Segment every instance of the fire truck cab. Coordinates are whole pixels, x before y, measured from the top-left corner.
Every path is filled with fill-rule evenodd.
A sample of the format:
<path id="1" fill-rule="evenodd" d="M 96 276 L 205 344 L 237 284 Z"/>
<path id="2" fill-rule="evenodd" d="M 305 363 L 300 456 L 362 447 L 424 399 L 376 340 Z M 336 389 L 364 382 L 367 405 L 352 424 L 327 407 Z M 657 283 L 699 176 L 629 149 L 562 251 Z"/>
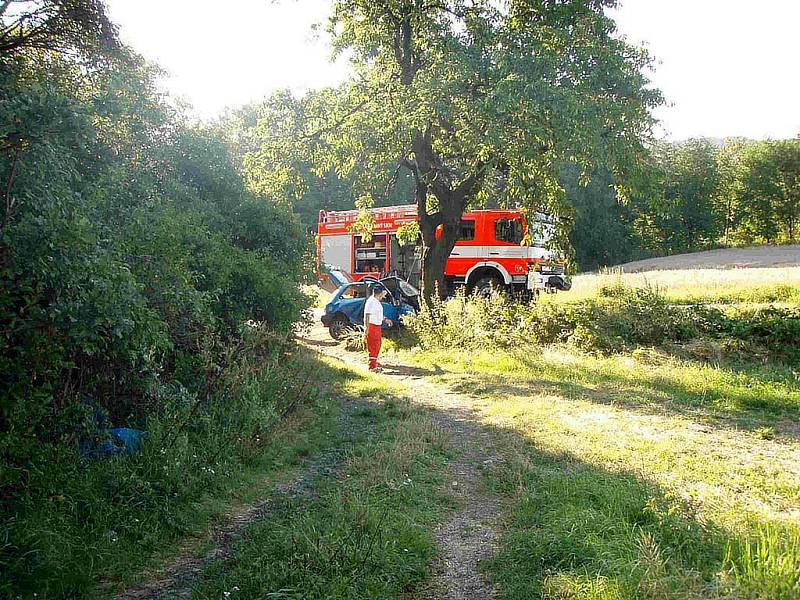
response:
<path id="1" fill-rule="evenodd" d="M 473 210 L 462 216 L 458 238 L 445 267 L 445 274 L 451 293 L 459 284 L 471 291 L 488 289 L 493 286 L 515 292 L 568 290 L 571 286 L 565 274 L 565 263 L 557 258 L 554 253 L 545 247 L 553 233 L 553 222 L 546 215 L 538 214 L 527 245 L 528 222 L 522 210 Z M 374 221 L 373 236 L 369 239 L 353 230 L 359 211 L 320 211 L 318 226 L 318 266 L 348 272 L 354 280 L 395 272 L 417 286 L 421 270 L 420 245 L 400 246 L 396 234 L 400 226 L 418 220 L 416 204 L 373 209 L 369 211 Z"/>

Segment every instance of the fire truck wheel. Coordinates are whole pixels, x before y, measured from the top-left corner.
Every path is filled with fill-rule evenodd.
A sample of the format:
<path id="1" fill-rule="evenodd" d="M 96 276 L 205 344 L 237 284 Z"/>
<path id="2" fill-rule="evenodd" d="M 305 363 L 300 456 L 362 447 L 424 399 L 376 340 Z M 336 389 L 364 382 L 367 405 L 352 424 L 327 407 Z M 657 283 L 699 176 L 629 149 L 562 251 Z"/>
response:
<path id="1" fill-rule="evenodd" d="M 347 332 L 351 327 L 350 323 L 346 316 L 338 314 L 333 317 L 329 326 L 329 332 L 332 338 L 337 341 L 342 340 Z"/>
<path id="2" fill-rule="evenodd" d="M 485 276 L 477 280 L 472 289 L 475 294 L 482 297 L 488 297 L 493 290 L 505 291 L 505 287 L 501 281 L 497 278 L 492 276 Z"/>

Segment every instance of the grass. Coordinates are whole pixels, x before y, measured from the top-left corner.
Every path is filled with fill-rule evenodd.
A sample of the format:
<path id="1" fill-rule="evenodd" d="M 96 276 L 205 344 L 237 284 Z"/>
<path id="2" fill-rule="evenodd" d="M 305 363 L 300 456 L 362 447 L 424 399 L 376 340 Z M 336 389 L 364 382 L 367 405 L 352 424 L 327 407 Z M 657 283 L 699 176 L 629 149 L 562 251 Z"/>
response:
<path id="1" fill-rule="evenodd" d="M 739 597 L 772 599 L 800 597 L 800 439 L 796 424 L 800 418 L 800 393 L 796 374 L 786 369 L 751 366 L 748 370 L 725 369 L 650 352 L 606 357 L 580 354 L 567 347 L 554 347 L 537 352 L 400 352 L 398 359 L 441 370 L 439 381 L 473 398 L 483 423 L 503 441 L 505 461 L 486 473 L 486 485 L 508 501 L 507 528 L 500 551 L 488 567 L 488 574 L 499 584 L 502 598 L 664 598 Z"/>
<path id="2" fill-rule="evenodd" d="M 93 582 L 100 581 L 100 590 L 112 590 L 152 577 L 175 556 L 185 552 L 201 556 L 209 546 L 212 526 L 260 499 L 277 483 L 293 476 L 309 455 L 320 452 L 338 442 L 340 415 L 340 405 L 330 391 L 348 375 L 320 361 L 301 348 L 296 358 L 317 371 L 319 379 L 308 400 L 269 433 L 270 439 L 253 457 L 237 465 L 227 465 L 222 469 L 210 469 L 204 492 L 194 497 L 181 496 L 173 498 L 169 504 L 137 510 L 117 511 L 117 523 L 72 524 L 70 534 L 82 535 L 91 552 L 96 552 L 95 560 L 89 562 L 83 552 L 77 552 L 68 546 L 54 547 L 52 552 L 62 552 L 62 559 L 50 562 L 61 566 L 57 572 L 32 583 L 31 591 L 36 590 L 40 597 L 56 596 L 66 593 L 76 596 L 94 597 Z M 43 516 L 38 525 L 45 528 L 60 514 Z M 162 522 L 168 513 L 172 527 L 165 527 Z M 129 459 L 116 459 L 124 472 L 124 461 Z M 54 529 L 65 526 L 57 523 Z"/>
<path id="3" fill-rule="evenodd" d="M 314 372 L 315 384 L 299 407 L 275 427 L 264 433 L 265 443 L 244 460 L 219 462 L 188 476 L 202 478 L 203 485 L 170 488 L 164 487 L 173 475 L 182 480 L 183 460 L 181 452 L 144 451 L 133 456 L 90 462 L 60 495 L 32 502 L 15 516 L 15 536 L 0 542 L 1 551 L 13 550 L 8 539 L 34 550 L 1 568 L 0 597 L 96 597 L 157 576 L 176 556 L 183 554 L 201 556 L 210 548 L 212 527 L 269 495 L 277 483 L 291 481 L 310 458 L 343 444 L 351 448 L 353 461 L 361 460 L 360 472 L 375 474 L 375 469 L 382 469 L 384 488 L 408 475 L 413 478 L 415 492 L 430 491 L 428 476 L 445 461 L 432 450 L 441 442 L 421 415 L 409 414 L 407 407 L 381 400 L 390 394 L 307 351 L 299 348 L 293 360 L 303 362 L 305 371 Z M 369 428 L 374 417 L 386 426 L 382 449 L 394 439 L 397 451 L 382 457 L 367 438 L 352 439 L 353 433 L 342 428 L 341 399 L 342 394 L 365 394 L 371 399 L 360 419 Z M 384 499 L 380 490 L 366 489 L 348 492 L 349 503 L 332 502 L 331 508 L 358 512 L 357 507 L 373 495 L 377 507 L 401 501 L 394 497 Z M 413 551 L 413 560 L 425 565 L 432 543 L 427 537 L 426 550 Z M 384 460 L 404 470 L 402 474 L 387 470 Z M 410 452 L 422 451 L 421 464 Z M 419 526 L 410 526 L 420 539 Z M 323 520 L 336 523 L 330 513 Z M 370 449 L 376 453 L 372 458 L 364 454 Z M 147 478 L 152 469 L 159 476 Z M 147 493 L 129 494 L 139 488 Z M 392 523 L 398 518 L 392 511 Z"/>
<path id="4" fill-rule="evenodd" d="M 503 459 L 483 465 L 485 491 L 501 498 L 503 531 L 499 552 L 482 567 L 506 599 L 740 598 L 789 600 L 800 597 L 800 382 L 796 368 L 773 363 L 709 361 L 649 347 L 616 354 L 583 353 L 568 345 L 475 350 L 420 350 L 405 336 L 387 342 L 391 361 L 421 367 L 432 380 L 469 398 L 484 430 L 492 434 Z M 258 454 L 239 468 L 212 474 L 202 495 L 166 498 L 164 506 L 127 506 L 114 513 L 81 505 L 78 498 L 54 498 L 29 519 L 39 540 L 52 530 L 52 544 L 41 545 L 42 565 L 57 565 L 58 569 L 29 579 L 12 593 L 56 597 L 104 594 L 155 574 L 178 553 L 204 554 L 212 547 L 211 526 L 271 493 L 277 482 L 292 481 L 300 469 L 330 448 L 344 449 L 344 459 L 295 494 L 280 494 L 272 515 L 251 525 L 226 559 L 209 567 L 193 590 L 194 598 L 369 598 L 414 597 L 424 594 L 436 552 L 433 531 L 455 504 L 447 483 L 453 479 L 446 434 L 421 402 L 405 400 L 407 389 L 306 354 L 303 359 L 317 381 L 313 396 L 276 430 Z M 101 473 L 113 498 L 113 479 L 105 466 Z M 85 541 L 80 553 L 71 546 L 78 538 Z M 666 293 L 684 294 L 678 284 Z"/>
<path id="5" fill-rule="evenodd" d="M 731 269 L 695 269 L 654 271 L 639 273 L 621 273 L 613 270 L 605 273 L 576 275 L 573 279 L 572 290 L 544 297 L 551 302 L 569 302 L 582 300 L 594 296 L 602 286 L 610 286 L 621 282 L 632 287 L 654 286 L 662 290 L 670 301 L 678 303 L 709 303 L 720 304 L 743 303 L 757 304 L 772 303 L 800 303 L 800 267 L 785 268 Z"/>
<path id="6" fill-rule="evenodd" d="M 336 478 L 319 479 L 313 494 L 286 498 L 274 515 L 251 526 L 230 559 L 211 567 L 194 593 L 194 598 L 386 598 L 415 593 L 428 574 L 430 564 L 436 552 L 432 529 L 453 503 L 446 489 L 448 452 L 446 436 L 422 410 L 396 397 L 394 391 L 372 379 L 354 373 L 345 392 L 363 397 L 354 417 L 369 424 L 364 433 L 353 435 L 346 465 Z"/>
<path id="7" fill-rule="evenodd" d="M 496 436 L 505 459 L 485 471 L 485 487 L 504 499 L 505 530 L 500 549 L 485 568 L 504 599 L 652 599 L 740 598 L 788 600 L 800 598 L 800 378 L 797 369 L 760 356 L 715 352 L 711 340 L 693 340 L 679 347 L 643 348 L 617 353 L 582 352 L 567 343 L 541 347 L 522 341 L 512 348 L 422 350 L 408 336 L 387 344 L 396 361 L 435 371 L 440 383 L 471 397 L 482 425 Z M 572 292 L 542 298 L 544 302 L 566 303 L 594 297 L 603 286 L 657 286 L 671 303 L 797 303 L 800 299 L 800 269 L 703 270 L 577 276 Z"/>

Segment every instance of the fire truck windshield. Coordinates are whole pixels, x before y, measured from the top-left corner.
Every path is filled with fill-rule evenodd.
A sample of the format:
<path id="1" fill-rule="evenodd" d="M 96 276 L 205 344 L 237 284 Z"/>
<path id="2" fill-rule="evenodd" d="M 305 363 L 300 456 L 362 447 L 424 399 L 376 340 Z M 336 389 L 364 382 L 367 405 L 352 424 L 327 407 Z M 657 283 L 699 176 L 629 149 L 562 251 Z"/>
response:
<path id="1" fill-rule="evenodd" d="M 495 221 L 495 239 L 498 241 L 516 244 L 518 245 L 522 243 L 523 237 L 523 228 L 521 220 L 518 218 L 511 219 L 507 218 L 500 218 Z"/>

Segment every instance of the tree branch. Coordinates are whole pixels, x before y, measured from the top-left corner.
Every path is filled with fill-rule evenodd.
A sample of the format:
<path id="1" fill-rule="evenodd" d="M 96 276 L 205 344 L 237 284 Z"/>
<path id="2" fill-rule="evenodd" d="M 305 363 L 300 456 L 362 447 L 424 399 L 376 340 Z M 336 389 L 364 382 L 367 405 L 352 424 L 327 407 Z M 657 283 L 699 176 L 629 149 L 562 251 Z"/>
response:
<path id="1" fill-rule="evenodd" d="M 11 191 L 16 174 L 16 170 L 18 162 L 19 155 L 21 151 L 20 147 L 16 147 L 14 153 L 11 164 L 11 166 L 4 194 L 4 201 L 5 207 L 2 225 L 0 227 L 0 231 L 4 231 L 10 221 L 13 204 L 11 198 Z"/>

